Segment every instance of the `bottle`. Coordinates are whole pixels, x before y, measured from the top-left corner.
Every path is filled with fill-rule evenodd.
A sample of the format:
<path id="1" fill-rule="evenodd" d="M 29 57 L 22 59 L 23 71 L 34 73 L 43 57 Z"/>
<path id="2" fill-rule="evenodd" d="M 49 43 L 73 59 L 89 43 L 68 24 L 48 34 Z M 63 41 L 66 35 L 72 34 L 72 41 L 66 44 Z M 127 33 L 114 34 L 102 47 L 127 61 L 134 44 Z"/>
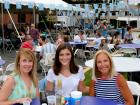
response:
<path id="1" fill-rule="evenodd" d="M 56 97 L 56 101 L 57 105 L 62 105 L 61 102 L 63 92 L 62 91 L 62 81 L 63 80 L 59 79 L 57 81 L 56 90 L 56 94 L 55 92 Z"/>

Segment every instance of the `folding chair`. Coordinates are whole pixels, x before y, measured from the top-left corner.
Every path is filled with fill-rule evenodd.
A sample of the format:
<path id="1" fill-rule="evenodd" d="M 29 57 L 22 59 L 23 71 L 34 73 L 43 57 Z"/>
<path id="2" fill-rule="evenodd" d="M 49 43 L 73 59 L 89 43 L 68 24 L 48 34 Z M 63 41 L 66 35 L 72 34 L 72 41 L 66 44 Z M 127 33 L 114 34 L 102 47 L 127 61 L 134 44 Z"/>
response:
<path id="1" fill-rule="evenodd" d="M 15 64 L 15 63 L 11 63 L 7 65 L 6 70 L 4 74 L 8 74 L 10 73 L 14 70 Z"/>
<path id="2" fill-rule="evenodd" d="M 109 52 L 112 53 L 115 51 L 114 44 L 108 44 Z"/>
<path id="3" fill-rule="evenodd" d="M 140 86 L 137 82 L 133 81 L 127 81 L 128 86 L 130 90 L 133 95 L 137 96 L 137 98 L 136 105 L 139 105 L 140 91 Z"/>
<path id="4" fill-rule="evenodd" d="M 15 63 L 11 63 L 7 65 L 6 69 L 2 75 L 0 77 L 0 84 L 1 86 L 6 79 L 7 79 L 7 75 L 13 71 L 14 69 L 14 67 Z"/>
<path id="5" fill-rule="evenodd" d="M 123 56 L 129 56 L 130 57 L 135 56 L 136 58 L 137 52 L 135 48 L 120 48 L 119 51 L 125 55 Z"/>
<path id="6" fill-rule="evenodd" d="M 15 48 L 10 39 L 5 39 L 6 51 L 9 51 L 9 53 L 13 50 L 11 49 L 15 50 Z"/>
<path id="7" fill-rule="evenodd" d="M 53 64 L 54 62 L 55 54 L 53 53 L 45 53 L 45 57 L 41 60 L 40 61 L 40 65 L 42 69 L 45 76 L 46 78 L 46 73 Z"/>
<path id="8" fill-rule="evenodd" d="M 74 56 L 77 56 L 79 58 L 86 59 L 85 52 L 83 49 L 76 49 L 74 53 Z"/>

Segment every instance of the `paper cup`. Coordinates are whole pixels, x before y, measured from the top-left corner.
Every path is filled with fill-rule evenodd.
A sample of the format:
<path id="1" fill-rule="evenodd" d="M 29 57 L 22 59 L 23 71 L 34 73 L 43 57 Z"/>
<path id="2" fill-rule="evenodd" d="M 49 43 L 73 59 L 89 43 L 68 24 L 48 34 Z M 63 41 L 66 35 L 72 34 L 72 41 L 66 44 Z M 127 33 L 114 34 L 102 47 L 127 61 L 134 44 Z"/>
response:
<path id="1" fill-rule="evenodd" d="M 71 92 L 71 105 L 80 105 L 80 101 L 82 96 L 82 92 L 78 91 L 75 91 Z"/>

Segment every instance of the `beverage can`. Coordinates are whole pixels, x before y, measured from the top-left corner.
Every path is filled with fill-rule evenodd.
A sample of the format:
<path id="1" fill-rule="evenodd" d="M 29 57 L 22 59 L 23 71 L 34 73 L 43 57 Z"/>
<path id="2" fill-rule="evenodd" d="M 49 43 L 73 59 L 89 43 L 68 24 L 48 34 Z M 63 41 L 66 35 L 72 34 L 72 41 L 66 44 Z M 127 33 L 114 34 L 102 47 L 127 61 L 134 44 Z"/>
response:
<path id="1" fill-rule="evenodd" d="M 65 97 L 64 100 L 65 100 L 65 104 L 63 105 L 70 105 L 71 99 L 70 97 Z"/>

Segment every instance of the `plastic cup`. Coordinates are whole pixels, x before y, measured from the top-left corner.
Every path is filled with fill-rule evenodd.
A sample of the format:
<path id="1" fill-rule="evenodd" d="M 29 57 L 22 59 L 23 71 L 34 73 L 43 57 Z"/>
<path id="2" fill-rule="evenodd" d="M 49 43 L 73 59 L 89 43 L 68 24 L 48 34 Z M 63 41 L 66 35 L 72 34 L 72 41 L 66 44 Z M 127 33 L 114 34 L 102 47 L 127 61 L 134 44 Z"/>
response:
<path id="1" fill-rule="evenodd" d="M 56 96 L 52 95 L 48 96 L 47 95 L 47 99 L 48 105 L 56 105 Z"/>
<path id="2" fill-rule="evenodd" d="M 78 91 L 75 91 L 71 92 L 71 105 L 80 105 L 80 101 L 82 96 L 82 92 Z"/>
<path id="3" fill-rule="evenodd" d="M 22 105 L 30 105 L 30 101 L 26 101 L 22 103 L 24 104 Z"/>

